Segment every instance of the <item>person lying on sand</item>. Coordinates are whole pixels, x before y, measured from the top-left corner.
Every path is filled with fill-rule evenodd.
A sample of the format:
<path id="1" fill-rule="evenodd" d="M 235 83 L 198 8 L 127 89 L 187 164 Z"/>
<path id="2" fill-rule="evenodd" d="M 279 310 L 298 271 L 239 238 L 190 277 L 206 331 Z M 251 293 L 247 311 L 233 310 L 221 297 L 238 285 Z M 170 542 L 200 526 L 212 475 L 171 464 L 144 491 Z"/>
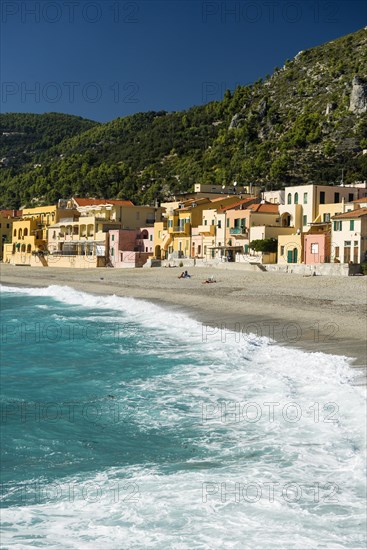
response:
<path id="1" fill-rule="evenodd" d="M 188 274 L 187 270 L 183 272 L 182 272 L 180 276 L 178 277 L 179 279 L 184 278 L 191 278 L 191 275 Z"/>
<path id="2" fill-rule="evenodd" d="M 216 283 L 216 279 L 215 281 L 214 276 L 210 276 L 212 277 L 208 277 L 204 282 L 203 280 L 202 284 Z"/>

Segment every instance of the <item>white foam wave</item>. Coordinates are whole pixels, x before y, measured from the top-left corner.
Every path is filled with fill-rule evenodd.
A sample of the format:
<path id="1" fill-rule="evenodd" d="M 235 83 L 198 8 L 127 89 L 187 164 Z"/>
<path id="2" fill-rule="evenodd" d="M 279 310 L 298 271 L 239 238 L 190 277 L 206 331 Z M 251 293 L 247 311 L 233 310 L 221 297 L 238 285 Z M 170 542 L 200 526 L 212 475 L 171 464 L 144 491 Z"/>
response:
<path id="1" fill-rule="evenodd" d="M 28 548 L 33 540 L 41 548 L 113 549 L 122 547 L 131 548 L 208 548 L 259 549 L 278 548 L 311 549 L 364 548 L 362 524 L 364 516 L 363 495 L 365 488 L 365 400 L 362 389 L 349 385 L 353 375 L 346 358 L 302 351 L 272 344 L 268 339 L 244 335 L 237 341 L 235 333 L 227 333 L 224 340 L 220 331 L 205 331 L 207 338 L 203 338 L 202 325 L 189 317 L 147 302 L 113 296 L 94 296 L 65 287 L 51 286 L 46 289 L 20 289 L 2 288 L 7 292 L 20 292 L 35 296 L 49 296 L 69 305 L 87 309 L 86 318 L 91 319 L 90 309 L 113 310 L 117 319 L 132 319 L 146 330 L 149 339 L 156 338 L 155 354 L 163 358 L 176 357 L 174 367 L 155 376 L 129 381 L 129 391 L 139 405 L 133 420 L 141 430 L 174 429 L 192 449 L 192 457 L 177 465 L 163 461 L 155 466 L 120 468 L 75 480 L 79 486 L 88 483 L 101 486 L 102 497 L 95 502 L 86 501 L 79 490 L 73 501 L 65 497 L 42 504 L 32 503 L 3 510 L 3 543 L 18 549 Z M 140 499 L 133 503 L 125 499 L 126 491 L 116 503 L 112 497 L 111 485 L 133 480 L 139 488 Z M 250 482 L 260 487 L 262 497 L 257 501 L 247 501 L 242 491 L 236 501 L 236 482 L 241 487 Z M 284 486 L 293 483 L 300 487 L 303 495 L 298 501 L 294 497 L 294 485 L 284 498 Z M 195 438 L 186 442 L 184 438 L 190 426 L 195 430 Z M 117 399 L 124 397 L 124 383 L 114 391 Z M 276 483 L 274 499 L 268 497 L 269 483 Z M 329 499 L 334 487 L 340 488 L 335 501 Z M 291 418 L 295 411 L 302 414 L 296 422 Z M 103 312 L 105 323 L 115 317 Z M 270 416 L 270 403 L 274 404 L 274 416 Z M 253 407 L 244 414 L 244 407 L 250 403 Z M 257 405 L 262 415 L 254 418 Z M 315 501 L 317 483 L 320 492 Z M 61 487 L 69 480 L 60 480 Z M 144 338 L 140 347 L 144 353 Z"/>

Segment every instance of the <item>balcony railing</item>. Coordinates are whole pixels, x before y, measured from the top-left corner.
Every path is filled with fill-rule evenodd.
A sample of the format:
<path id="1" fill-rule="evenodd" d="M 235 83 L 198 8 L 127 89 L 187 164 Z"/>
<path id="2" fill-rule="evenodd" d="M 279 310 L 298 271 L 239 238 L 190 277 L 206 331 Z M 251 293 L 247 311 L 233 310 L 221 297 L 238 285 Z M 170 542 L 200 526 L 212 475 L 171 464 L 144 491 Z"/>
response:
<path id="1" fill-rule="evenodd" d="M 204 233 L 213 236 L 215 235 L 215 225 L 211 224 L 210 225 L 206 225 L 202 224 L 203 225 L 199 225 L 197 229 L 199 233 Z"/>
<path id="2" fill-rule="evenodd" d="M 173 232 L 176 233 L 188 233 L 190 230 L 190 224 L 188 223 L 186 223 L 178 226 L 174 226 L 173 228 Z"/>
<path id="3" fill-rule="evenodd" d="M 236 227 L 234 228 L 230 228 L 230 234 L 233 235 L 247 235 L 248 232 L 246 228 L 244 227 Z"/>

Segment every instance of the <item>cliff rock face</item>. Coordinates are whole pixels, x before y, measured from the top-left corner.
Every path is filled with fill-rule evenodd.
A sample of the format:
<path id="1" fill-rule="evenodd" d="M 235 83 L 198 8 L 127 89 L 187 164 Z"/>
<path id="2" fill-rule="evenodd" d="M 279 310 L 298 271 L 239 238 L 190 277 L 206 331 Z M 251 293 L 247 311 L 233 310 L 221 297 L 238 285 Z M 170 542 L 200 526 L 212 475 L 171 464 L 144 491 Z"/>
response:
<path id="1" fill-rule="evenodd" d="M 363 81 L 359 76 L 354 76 L 352 83 L 352 90 L 350 98 L 350 103 L 349 110 L 356 114 L 362 114 L 367 112 L 367 82 Z"/>

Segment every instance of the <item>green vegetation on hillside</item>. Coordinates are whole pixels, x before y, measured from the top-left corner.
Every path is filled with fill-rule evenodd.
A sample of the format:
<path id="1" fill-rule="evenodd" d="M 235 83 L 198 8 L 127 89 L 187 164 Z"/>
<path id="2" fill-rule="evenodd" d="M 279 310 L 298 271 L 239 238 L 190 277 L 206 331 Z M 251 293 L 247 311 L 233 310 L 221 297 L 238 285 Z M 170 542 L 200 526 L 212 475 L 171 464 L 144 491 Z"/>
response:
<path id="1" fill-rule="evenodd" d="M 14 114 L 0 115 L 0 158 L 7 158 L 0 169 L 0 205 L 9 207 L 54 202 L 59 198 L 75 195 L 128 198 L 137 203 L 148 203 L 168 197 L 172 193 L 191 189 L 195 182 L 226 184 L 235 179 L 243 183 L 251 181 L 261 183 L 266 188 L 277 188 L 284 184 L 331 183 L 339 182 L 343 168 L 345 183 L 367 178 L 367 155 L 362 155 L 362 149 L 367 147 L 367 115 L 349 111 L 353 77 L 358 75 L 363 79 L 367 74 L 367 30 L 362 30 L 299 54 L 266 80 L 225 92 L 223 100 L 192 108 L 183 112 L 148 112 L 114 120 L 110 123 L 100 124 L 67 115 L 28 115 Z"/>

